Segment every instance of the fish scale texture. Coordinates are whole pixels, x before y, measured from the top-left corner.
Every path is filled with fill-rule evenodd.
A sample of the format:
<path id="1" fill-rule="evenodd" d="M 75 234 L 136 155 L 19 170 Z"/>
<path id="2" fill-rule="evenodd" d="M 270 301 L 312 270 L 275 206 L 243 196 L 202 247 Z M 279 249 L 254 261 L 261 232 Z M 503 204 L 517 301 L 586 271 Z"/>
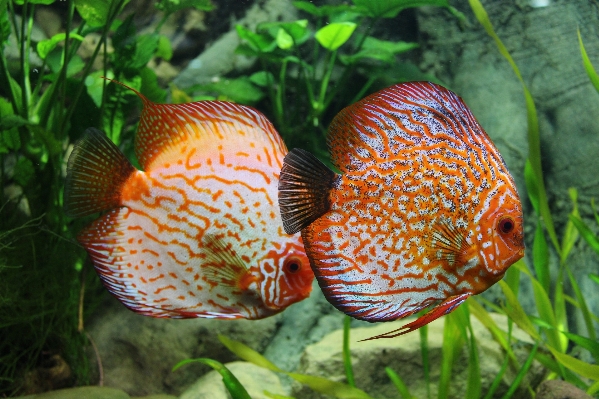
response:
<path id="1" fill-rule="evenodd" d="M 136 153 L 144 170 L 132 172 L 118 188 L 119 204 L 79 234 L 79 240 L 87 250 L 107 288 L 128 307 L 140 313 L 156 317 L 186 318 L 191 317 L 258 319 L 272 315 L 309 295 L 313 278 L 299 234 L 291 236 L 284 233 L 277 204 L 277 187 L 280 169 L 286 149 L 278 134 L 265 117 L 254 109 L 227 102 L 213 101 L 174 105 L 153 103 L 141 95 L 144 105 L 136 141 Z"/>
<path id="2" fill-rule="evenodd" d="M 345 313 L 357 318 L 370 321 L 392 320 L 407 316 L 432 305 L 441 304 L 422 320 L 427 322 L 451 311 L 469 296 L 482 292 L 501 278 L 508 267 L 523 255 L 521 205 L 514 183 L 500 154 L 459 96 L 439 86 L 423 81 L 392 86 L 342 110 L 329 127 L 328 140 L 333 162 L 343 173 L 329 191 L 330 210 L 301 231 L 307 252 L 320 286 L 330 302 Z"/>

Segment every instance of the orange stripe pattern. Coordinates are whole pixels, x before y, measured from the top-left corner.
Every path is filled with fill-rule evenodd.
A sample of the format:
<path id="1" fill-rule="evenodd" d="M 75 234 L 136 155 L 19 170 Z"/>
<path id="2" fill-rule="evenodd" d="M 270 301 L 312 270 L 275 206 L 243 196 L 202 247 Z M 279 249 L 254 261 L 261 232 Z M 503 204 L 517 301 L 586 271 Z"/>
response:
<path id="1" fill-rule="evenodd" d="M 521 205 L 514 183 L 500 154 L 465 104 L 457 95 L 433 83 L 417 82 L 392 86 L 342 110 L 331 123 L 328 138 L 333 163 L 344 173 L 336 177 L 329 195 L 330 211 L 301 231 L 316 277 L 328 300 L 342 311 L 356 318 L 371 321 L 395 320 L 440 303 L 445 307 L 435 318 L 452 310 L 469 296 L 483 291 L 499 280 L 510 265 L 524 255 Z"/>
<path id="2" fill-rule="evenodd" d="M 259 319 L 276 313 L 309 295 L 313 278 L 299 234 L 289 236 L 283 232 L 277 201 L 277 185 L 283 158 L 287 150 L 271 123 L 261 114 L 252 108 L 226 102 L 210 101 L 175 105 L 154 103 L 138 93 L 144 104 L 135 145 L 136 154 L 144 171 L 133 172 L 122 186 L 119 206 L 97 220 L 79 235 L 79 240 L 86 248 L 107 288 L 128 307 L 137 312 L 156 317 L 186 318 L 191 317 Z"/>

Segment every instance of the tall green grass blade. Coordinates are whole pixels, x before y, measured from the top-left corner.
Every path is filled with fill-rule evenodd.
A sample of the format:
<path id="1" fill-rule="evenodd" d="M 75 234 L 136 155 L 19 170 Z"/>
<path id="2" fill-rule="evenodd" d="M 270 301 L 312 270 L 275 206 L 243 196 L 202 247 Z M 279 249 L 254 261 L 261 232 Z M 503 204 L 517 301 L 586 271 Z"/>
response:
<path id="1" fill-rule="evenodd" d="M 264 393 L 265 396 L 271 399 L 296 399 L 293 397 L 283 395 L 275 394 L 265 390 Z"/>
<path id="2" fill-rule="evenodd" d="M 232 340 L 227 337 L 222 335 L 218 335 L 219 341 L 232 352 L 240 358 L 256 365 L 267 369 L 276 372 L 285 372 L 279 368 L 256 351 L 248 347 L 240 342 Z"/>
<path id="3" fill-rule="evenodd" d="M 511 66 L 520 81 L 521 81 L 525 97 L 527 111 L 529 152 L 528 157 L 537 189 L 537 196 L 539 203 L 539 211 L 552 242 L 559 254 L 561 251 L 560 247 L 554 227 L 551 213 L 548 204 L 547 197 L 544 185 L 541 161 L 540 138 L 536 108 L 532 96 L 529 91 L 517 66 L 505 46 L 495 32 L 487 14 L 479 0 L 468 0 L 476 17 L 488 34 L 495 41 L 500 53 L 504 56 Z"/>
<path id="4" fill-rule="evenodd" d="M 233 399 L 252 399 L 247 391 L 235 376 L 220 362 L 207 358 L 200 358 L 196 359 L 186 359 L 180 362 L 173 367 L 172 371 L 174 371 L 186 364 L 197 362 L 205 364 L 211 367 L 219 373 L 227 390 Z"/>
<path id="5" fill-rule="evenodd" d="M 504 276 L 503 280 L 510 288 L 516 297 L 518 297 L 520 285 L 520 271 L 515 265 L 524 263 L 524 259 L 521 259 L 508 269 Z"/>
<path id="6" fill-rule="evenodd" d="M 593 395 L 599 392 L 599 381 L 591 385 L 586 392 L 589 395 Z"/>
<path id="7" fill-rule="evenodd" d="M 531 365 L 537 351 L 539 343 L 538 344 L 538 340 L 533 347 L 527 359 L 513 381 L 505 395 L 501 399 L 507 399 L 511 398 L 522 382 L 522 380 L 528 371 Z"/>
<path id="8" fill-rule="evenodd" d="M 420 340 L 420 344 L 422 363 L 423 372 L 427 395 L 427 399 L 431 399 L 431 393 L 430 386 L 431 388 L 430 373 L 429 351 L 428 348 L 428 324 L 419 329 Z"/>
<path id="9" fill-rule="evenodd" d="M 591 207 L 593 211 L 594 217 L 597 223 L 598 225 L 599 223 L 599 213 L 598 213 L 595 205 L 594 198 L 592 198 L 591 201 Z"/>
<path id="10" fill-rule="evenodd" d="M 580 32 L 580 29 L 577 29 L 577 32 L 580 49 L 584 67 L 589 78 L 595 88 L 599 93 L 599 76 L 595 70 L 587 54 L 586 50 L 584 46 Z"/>
<path id="11" fill-rule="evenodd" d="M 523 264 L 519 263 L 513 266 L 517 267 L 530 278 L 533 288 L 533 293 L 538 313 L 542 321 L 546 323 L 547 325 L 552 327 L 546 333 L 548 340 L 548 344 L 554 348 L 562 352 L 565 352 L 565 347 L 560 339 L 559 329 L 552 306 L 551 302 L 546 292 L 538 281 L 532 275 L 526 267 Z"/>
<path id="12" fill-rule="evenodd" d="M 599 365 L 593 365 L 575 358 L 567 354 L 561 353 L 550 347 L 549 349 L 558 362 L 567 368 L 573 371 L 583 377 L 591 379 L 599 382 Z"/>
<path id="13" fill-rule="evenodd" d="M 589 278 L 596 283 L 599 284 L 599 275 L 593 274 L 589 274 Z"/>
<path id="14" fill-rule="evenodd" d="M 573 215 L 569 215 L 569 218 L 580 234 L 587 243 L 595 252 L 599 254 L 599 240 L 592 231 L 580 218 Z"/>
<path id="15" fill-rule="evenodd" d="M 573 274 L 568 266 L 566 264 L 566 271 L 573 291 L 574 291 L 577 301 L 578 306 L 580 309 L 584 319 L 587 330 L 588 335 L 590 339 L 596 340 L 596 335 L 593 323 L 593 315 L 590 310 L 587 304 L 585 297 L 582 292 Z"/>
<path id="16" fill-rule="evenodd" d="M 549 253 L 547 244 L 541 222 L 537 219 L 537 223 L 533 243 L 533 263 L 536 275 L 545 292 L 549 293 L 550 289 L 550 281 L 551 281 L 549 269 Z"/>
<path id="17" fill-rule="evenodd" d="M 561 332 L 565 335 L 572 341 L 581 347 L 589 351 L 594 358 L 596 363 L 599 363 L 599 342 L 594 338 L 588 338 L 577 334 L 566 332 Z"/>
<path id="18" fill-rule="evenodd" d="M 483 399 L 489 399 L 493 398 L 494 394 L 500 385 L 506 370 L 507 370 L 508 364 L 510 359 L 509 352 L 506 352 L 508 356 L 505 356 L 499 371 L 495 377 L 487 393 Z M 507 341 L 509 342 L 511 339 L 513 323 L 509 319 L 508 324 L 508 328 Z M 516 362 L 517 365 L 517 359 Z"/>
<path id="19" fill-rule="evenodd" d="M 385 371 L 396 388 L 401 396 L 402 399 L 411 399 L 416 398 L 411 395 L 406 385 L 400 377 L 389 367 L 385 367 Z"/>
<path id="20" fill-rule="evenodd" d="M 324 378 L 283 371 L 256 351 L 237 341 L 232 340 L 220 334 L 218 338 L 229 350 L 242 359 L 249 362 L 272 371 L 283 373 L 301 383 L 305 384 L 315 391 L 341 399 L 373 399 L 361 390 L 342 383 L 328 380 Z"/>
<path id="21" fill-rule="evenodd" d="M 566 224 L 563 235 L 562 240 L 562 252 L 560 255 L 560 261 L 563 265 L 565 263 L 570 253 L 579 237 L 579 234 L 576 228 L 570 220 Z M 577 198 L 578 194 L 576 189 L 570 188 L 568 191 L 570 197 L 573 205 L 573 208 L 570 215 L 577 217 L 579 217 Z"/>
<path id="22" fill-rule="evenodd" d="M 469 304 L 467 302 L 461 306 L 464 310 L 467 316 L 467 322 L 466 326 L 469 333 L 469 350 L 468 373 L 466 397 L 468 399 L 479 399 L 481 396 L 481 379 L 480 366 L 477 342 L 472 327 L 468 310 Z"/>
<path id="23" fill-rule="evenodd" d="M 350 334 L 350 327 L 351 319 L 348 315 L 344 316 L 343 339 L 343 359 L 346 376 L 349 386 L 356 387 L 354 378 L 352 365 L 351 360 L 351 354 L 349 346 Z"/>
<path id="24" fill-rule="evenodd" d="M 527 316 L 517 299 L 510 287 L 504 281 L 500 280 L 498 283 L 500 287 L 503 291 L 508 305 L 503 308 L 505 313 L 523 330 L 537 342 L 540 338 L 540 337 L 534 326 Z"/>
<path id="25" fill-rule="evenodd" d="M 443 336 L 442 353 L 442 359 L 438 390 L 438 399 L 447 399 L 449 396 L 451 377 L 453 367 L 464 345 L 464 338 L 461 333 L 458 320 L 460 315 L 458 311 L 461 307 L 460 307 L 445 317 Z"/>

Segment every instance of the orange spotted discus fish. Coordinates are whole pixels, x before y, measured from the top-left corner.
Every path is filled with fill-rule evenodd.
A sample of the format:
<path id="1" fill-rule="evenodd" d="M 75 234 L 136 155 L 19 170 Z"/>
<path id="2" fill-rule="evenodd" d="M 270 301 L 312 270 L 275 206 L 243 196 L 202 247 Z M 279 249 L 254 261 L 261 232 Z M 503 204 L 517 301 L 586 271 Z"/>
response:
<path id="1" fill-rule="evenodd" d="M 299 235 L 289 236 L 284 233 L 277 204 L 277 185 L 286 147 L 270 122 L 257 110 L 229 102 L 209 101 L 173 105 L 153 103 L 137 92 L 144 104 L 135 144 L 135 151 L 143 171 L 135 169 L 116 146 L 100 131 L 90 128 L 75 146 L 69 159 L 65 191 L 65 209 L 68 215 L 77 217 L 108 211 L 78 235 L 78 240 L 86 249 L 107 289 L 129 308 L 141 314 L 157 317 L 182 318 L 198 317 L 232 319 L 238 318 L 257 319 L 272 315 L 309 296 L 313 275 Z"/>
<path id="2" fill-rule="evenodd" d="M 514 182 L 500 154 L 460 97 L 440 86 L 424 81 L 396 85 L 371 95 L 341 111 L 334 119 L 328 131 L 328 141 L 333 163 L 343 174 L 336 174 L 306 151 L 294 149 L 285 158 L 279 184 L 279 203 L 286 232 L 292 234 L 301 230 L 306 251 L 319 284 L 330 304 L 352 317 L 373 322 L 400 319 L 432 306 L 429 312 L 399 329 L 372 338 L 389 338 L 415 330 L 452 311 L 469 297 L 484 291 L 503 277 L 506 269 L 524 255 L 522 209 Z"/>

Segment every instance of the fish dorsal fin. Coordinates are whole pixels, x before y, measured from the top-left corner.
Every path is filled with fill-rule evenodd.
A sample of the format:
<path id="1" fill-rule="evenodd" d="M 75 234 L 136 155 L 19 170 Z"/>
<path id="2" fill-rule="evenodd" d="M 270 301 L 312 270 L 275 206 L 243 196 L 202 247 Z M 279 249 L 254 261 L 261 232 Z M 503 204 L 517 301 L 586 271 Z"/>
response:
<path id="1" fill-rule="evenodd" d="M 345 108 L 334 118 L 329 128 L 327 139 L 333 162 L 342 172 L 361 171 L 376 163 L 381 164 L 405 159 L 405 150 L 434 152 L 442 141 L 449 141 L 452 148 L 461 149 L 473 146 L 483 148 L 495 158 L 502 161 L 490 140 L 459 96 L 440 86 L 429 82 L 410 82 L 392 86 L 366 97 L 360 101 Z"/>
<path id="2" fill-rule="evenodd" d="M 212 234 L 205 234 L 203 241 L 206 258 L 203 268 L 206 278 L 210 281 L 219 285 L 223 285 L 233 289 L 246 290 L 252 282 L 258 281 L 250 272 L 248 266 L 232 248 L 232 244 L 227 244 L 220 238 Z"/>
<path id="3" fill-rule="evenodd" d="M 270 121 L 260 112 L 250 107 L 224 101 L 204 101 L 181 104 L 162 104 L 154 103 L 137 91 L 121 83 L 114 81 L 135 92 L 142 100 L 143 108 L 135 141 L 135 152 L 142 168 L 147 169 L 152 162 L 161 152 L 170 147 L 176 146 L 185 140 L 194 139 L 205 140 L 205 144 L 197 146 L 199 150 L 212 146 L 221 142 L 226 143 L 235 138 L 244 138 L 257 140 L 277 152 L 287 153 L 287 149 L 281 138 Z"/>

